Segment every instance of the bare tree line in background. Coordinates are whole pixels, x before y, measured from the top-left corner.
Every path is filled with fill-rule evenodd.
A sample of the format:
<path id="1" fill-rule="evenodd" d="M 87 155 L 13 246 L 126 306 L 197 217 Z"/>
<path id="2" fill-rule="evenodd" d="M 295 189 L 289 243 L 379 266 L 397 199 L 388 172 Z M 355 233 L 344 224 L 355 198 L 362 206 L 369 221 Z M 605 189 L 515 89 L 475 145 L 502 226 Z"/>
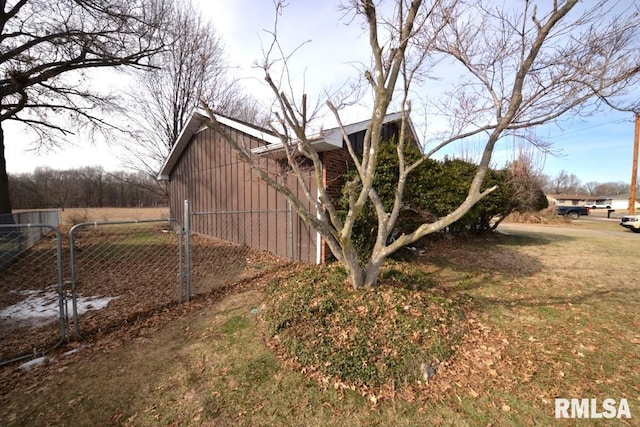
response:
<path id="1" fill-rule="evenodd" d="M 628 195 L 630 191 L 630 184 L 626 182 L 603 182 L 589 181 L 584 183 L 574 174 L 562 170 L 555 175 L 551 176 L 547 175 L 543 175 L 545 192 L 548 194 L 576 194 L 598 196 L 607 196 Z"/>
<path id="2" fill-rule="evenodd" d="M 10 175 L 10 191 L 12 205 L 17 209 L 96 207 L 150 207 L 165 206 L 168 200 L 163 193 L 159 192 L 156 180 L 144 171 L 133 172 L 129 171 L 121 171 L 109 172 L 98 166 L 66 170 L 56 170 L 49 168 L 36 168 L 34 172 Z M 547 194 L 578 194 L 598 196 L 608 196 L 625 195 L 629 193 L 629 184 L 624 182 L 606 182 L 602 183 L 593 181 L 582 183 L 576 175 L 561 171 L 554 176 L 539 173 L 531 165 L 531 159 L 524 162 L 514 161 L 510 167 L 518 169 L 513 171 L 514 179 L 519 179 L 522 189 L 517 195 L 520 199 L 532 187 L 531 181 L 539 182 Z M 522 164 L 529 165 L 523 169 Z"/>
<path id="3" fill-rule="evenodd" d="M 49 168 L 38 168 L 32 173 L 25 173 L 10 176 L 10 186 L 11 202 L 15 209 L 63 208 L 118 207 L 154 207 L 166 205 L 166 198 L 155 190 L 156 186 L 155 180 L 143 172 L 108 172 L 100 167 L 85 167 L 80 169 L 64 170 L 56 170 Z"/>

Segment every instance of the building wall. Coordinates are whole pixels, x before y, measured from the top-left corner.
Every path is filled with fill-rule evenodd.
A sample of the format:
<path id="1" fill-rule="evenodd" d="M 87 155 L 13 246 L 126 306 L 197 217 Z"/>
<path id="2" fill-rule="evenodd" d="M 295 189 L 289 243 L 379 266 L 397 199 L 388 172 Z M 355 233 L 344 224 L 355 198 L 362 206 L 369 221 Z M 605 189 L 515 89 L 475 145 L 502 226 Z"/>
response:
<path id="1" fill-rule="evenodd" d="M 611 204 L 612 202 L 612 207 L 613 209 L 626 210 L 629 208 L 629 203 L 628 198 L 613 198 Z M 636 200 L 635 207 L 636 210 L 640 208 L 640 203 Z"/>
<path id="2" fill-rule="evenodd" d="M 324 185 L 328 194 L 334 203 L 338 202 L 342 195 L 342 188 L 345 182 L 344 175 L 351 168 L 353 163 L 347 149 L 340 149 L 322 153 L 322 160 L 324 168 Z"/>
<path id="3" fill-rule="evenodd" d="M 195 134 L 170 175 L 170 208 L 172 217 L 184 221 L 183 214 L 184 200 L 188 200 L 191 214 L 191 228 L 195 232 L 238 244 L 245 244 L 255 249 L 267 251 L 286 258 L 308 262 L 316 262 L 316 233 L 309 229 L 289 206 L 285 198 L 258 178 L 244 162 L 240 160 L 233 150 L 214 130 L 207 128 Z M 262 143 L 255 138 L 231 129 L 233 137 L 251 146 Z M 272 159 L 261 159 L 262 164 L 276 175 L 280 170 L 278 162 Z M 298 192 L 298 184 L 294 180 L 293 187 Z"/>
<path id="4" fill-rule="evenodd" d="M 324 152 L 323 151 L 321 159 L 323 163 L 323 184 L 326 189 L 328 195 L 336 207 L 339 208 L 338 204 L 342 194 L 342 188 L 345 182 L 344 175 L 352 166 L 353 162 L 346 148 Z M 320 258 L 323 263 L 333 260 L 334 258 L 329 247 L 323 239 L 322 242 Z"/>

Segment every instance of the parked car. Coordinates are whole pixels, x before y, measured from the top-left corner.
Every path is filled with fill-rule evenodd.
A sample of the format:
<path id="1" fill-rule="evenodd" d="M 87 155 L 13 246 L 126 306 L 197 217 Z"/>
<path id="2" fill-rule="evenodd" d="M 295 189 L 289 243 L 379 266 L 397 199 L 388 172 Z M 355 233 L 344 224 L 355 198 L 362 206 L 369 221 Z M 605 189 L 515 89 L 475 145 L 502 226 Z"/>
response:
<path id="1" fill-rule="evenodd" d="M 589 215 L 590 208 L 585 206 L 556 206 L 556 214 L 568 217 L 573 219 L 577 219 L 581 216 Z"/>
<path id="2" fill-rule="evenodd" d="M 620 226 L 627 228 L 636 233 L 640 233 L 640 215 L 626 215 L 621 218 Z"/>
<path id="3" fill-rule="evenodd" d="M 598 203 L 592 202 L 594 203 L 588 203 L 584 205 L 592 209 L 611 209 L 611 205 L 609 204 Z"/>

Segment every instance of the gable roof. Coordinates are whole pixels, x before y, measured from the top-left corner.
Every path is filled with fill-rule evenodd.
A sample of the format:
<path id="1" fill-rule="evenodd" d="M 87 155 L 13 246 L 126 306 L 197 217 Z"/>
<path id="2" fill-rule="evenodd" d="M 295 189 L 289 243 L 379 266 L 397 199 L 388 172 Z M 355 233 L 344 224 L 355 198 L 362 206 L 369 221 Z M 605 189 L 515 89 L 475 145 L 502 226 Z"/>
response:
<path id="1" fill-rule="evenodd" d="M 204 122 L 207 113 L 201 109 L 195 109 L 187 121 L 159 172 L 158 179 L 163 180 L 168 180 L 171 172 L 176 165 L 194 135 L 206 129 Z M 284 150 L 284 146 L 280 138 L 271 131 L 215 113 L 215 118 L 221 124 L 261 140 L 267 143 L 251 150 L 255 154 L 277 153 Z M 317 134 L 309 137 L 311 143 L 318 152 L 328 151 L 343 148 L 342 132 L 339 126 L 327 130 L 323 130 Z M 370 120 L 366 120 L 344 126 L 345 132 L 350 135 L 367 129 Z M 386 115 L 382 124 L 398 121 L 403 117 L 401 112 Z M 415 141 L 418 141 L 417 135 L 410 119 L 409 120 L 409 129 Z"/>
<path id="2" fill-rule="evenodd" d="M 187 122 L 181 131 L 169 154 L 161 168 L 157 179 L 164 180 L 168 180 L 171 172 L 175 166 L 194 135 L 206 129 L 204 120 L 207 116 L 205 111 L 201 109 L 195 109 L 190 116 Z M 218 114 L 215 114 L 215 118 L 219 123 L 244 133 L 262 140 L 270 144 L 274 144 L 280 142 L 280 138 L 269 131 L 247 123 Z"/>

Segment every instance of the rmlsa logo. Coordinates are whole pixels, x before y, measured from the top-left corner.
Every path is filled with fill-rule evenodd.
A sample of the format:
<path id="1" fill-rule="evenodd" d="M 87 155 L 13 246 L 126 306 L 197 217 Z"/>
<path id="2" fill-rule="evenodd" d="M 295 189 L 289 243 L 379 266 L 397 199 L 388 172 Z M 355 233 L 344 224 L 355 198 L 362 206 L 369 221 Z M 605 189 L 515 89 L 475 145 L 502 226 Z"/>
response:
<path id="1" fill-rule="evenodd" d="M 626 398 L 622 398 L 619 402 L 611 398 L 604 399 L 600 404 L 597 399 L 579 399 L 575 398 L 571 399 L 555 398 L 555 418 L 592 418 L 596 419 L 603 418 L 609 419 L 616 418 L 632 418 L 631 412 Z"/>

